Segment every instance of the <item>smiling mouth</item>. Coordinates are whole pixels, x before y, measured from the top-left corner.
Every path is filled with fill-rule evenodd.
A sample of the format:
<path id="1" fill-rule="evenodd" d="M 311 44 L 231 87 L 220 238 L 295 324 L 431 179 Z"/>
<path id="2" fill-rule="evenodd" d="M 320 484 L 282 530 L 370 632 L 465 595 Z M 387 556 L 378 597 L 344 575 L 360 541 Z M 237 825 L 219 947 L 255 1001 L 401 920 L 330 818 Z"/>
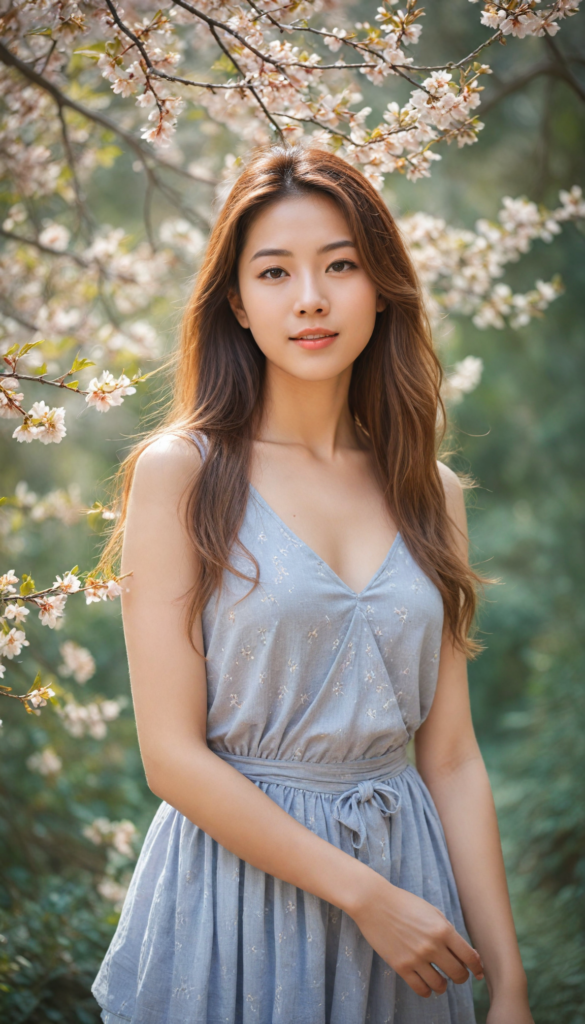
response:
<path id="1" fill-rule="evenodd" d="M 338 336 L 338 332 L 330 331 L 326 329 L 318 328 L 313 329 L 307 329 L 288 339 L 295 342 L 300 346 L 306 349 L 311 349 L 324 348 L 333 342 Z"/>

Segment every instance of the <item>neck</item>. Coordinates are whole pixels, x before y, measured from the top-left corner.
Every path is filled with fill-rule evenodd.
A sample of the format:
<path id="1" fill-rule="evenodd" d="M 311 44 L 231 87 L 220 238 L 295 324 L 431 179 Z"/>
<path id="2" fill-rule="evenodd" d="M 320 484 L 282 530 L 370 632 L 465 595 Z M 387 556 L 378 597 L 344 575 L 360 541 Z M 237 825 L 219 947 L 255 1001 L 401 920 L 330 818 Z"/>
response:
<path id="1" fill-rule="evenodd" d="M 264 409 L 257 439 L 264 442 L 280 444 L 296 444 L 305 447 L 314 455 L 322 459 L 331 459 L 339 448 L 362 448 L 364 443 L 359 438 L 349 409 L 348 396 L 352 369 L 351 365 L 339 375 L 329 379 L 312 381 L 295 377 L 268 361 L 266 367 Z"/>

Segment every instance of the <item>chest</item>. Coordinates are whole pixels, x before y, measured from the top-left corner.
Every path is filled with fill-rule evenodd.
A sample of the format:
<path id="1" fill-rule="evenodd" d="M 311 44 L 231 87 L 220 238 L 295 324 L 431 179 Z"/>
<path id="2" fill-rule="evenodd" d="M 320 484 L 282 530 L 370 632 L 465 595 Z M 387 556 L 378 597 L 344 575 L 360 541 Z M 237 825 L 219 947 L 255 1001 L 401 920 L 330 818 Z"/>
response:
<path id="1" fill-rule="evenodd" d="M 398 534 L 398 530 L 391 519 L 379 492 L 373 487 L 340 488 L 337 481 L 329 488 L 308 486 L 301 488 L 291 482 L 281 486 L 271 485 L 265 498 L 254 486 L 249 487 L 253 498 L 288 538 L 299 542 L 299 546 L 322 563 L 354 593 L 361 593 L 385 560 Z"/>
<path id="2" fill-rule="evenodd" d="M 381 651 L 388 657 L 395 642 L 416 646 L 417 638 L 428 629 L 435 631 L 442 626 L 443 606 L 440 593 L 412 558 L 399 532 L 360 590 L 356 590 L 340 577 L 329 564 L 282 522 L 252 485 L 239 540 L 258 562 L 259 584 L 254 590 L 251 583 L 231 573 L 226 573 L 216 612 L 212 615 L 210 607 L 205 619 L 209 626 L 214 621 L 221 633 L 233 637 L 237 646 L 245 633 L 246 644 L 253 641 L 264 645 L 268 637 L 297 634 L 306 638 L 308 650 L 314 654 L 324 636 L 333 643 L 356 615 L 367 624 Z M 235 568 L 249 576 L 254 576 L 253 564 L 243 552 L 233 549 L 232 560 Z"/>

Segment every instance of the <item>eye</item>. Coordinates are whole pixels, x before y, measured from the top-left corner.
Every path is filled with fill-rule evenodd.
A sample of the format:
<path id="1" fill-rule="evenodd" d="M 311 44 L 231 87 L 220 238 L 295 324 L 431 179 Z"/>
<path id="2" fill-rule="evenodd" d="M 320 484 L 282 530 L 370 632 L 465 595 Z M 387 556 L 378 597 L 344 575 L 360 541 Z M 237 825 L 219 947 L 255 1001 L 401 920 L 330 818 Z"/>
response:
<path id="1" fill-rule="evenodd" d="M 286 272 L 283 268 L 277 267 L 271 267 L 261 273 L 258 277 L 273 280 L 279 280 L 283 276 L 287 276 Z"/>
<path id="2" fill-rule="evenodd" d="M 348 269 L 352 269 L 356 268 L 356 264 L 352 261 L 348 259 L 341 259 L 333 262 L 328 268 L 328 270 L 332 270 L 337 273 L 338 272 L 342 272 Z"/>

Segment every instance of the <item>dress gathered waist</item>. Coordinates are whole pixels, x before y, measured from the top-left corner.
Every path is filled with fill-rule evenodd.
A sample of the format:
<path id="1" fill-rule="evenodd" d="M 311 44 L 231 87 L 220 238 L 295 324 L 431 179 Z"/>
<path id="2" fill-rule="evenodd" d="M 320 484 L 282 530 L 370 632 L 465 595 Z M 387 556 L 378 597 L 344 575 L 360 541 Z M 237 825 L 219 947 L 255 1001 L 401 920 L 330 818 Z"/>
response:
<path id="1" fill-rule="evenodd" d="M 344 794 L 348 786 L 371 782 L 375 783 L 399 775 L 408 765 L 405 746 L 400 746 L 382 755 L 372 758 L 349 761 L 333 762 L 322 762 L 296 761 L 238 755 L 218 749 L 212 751 L 239 770 L 254 782 L 276 783 L 311 791 L 339 795 Z"/>
<path id="2" fill-rule="evenodd" d="M 289 761 L 238 755 L 225 751 L 213 750 L 223 759 L 242 772 L 253 782 L 273 783 L 323 794 L 328 793 L 337 797 L 332 808 L 332 816 L 348 829 L 355 854 L 377 870 L 384 872 L 383 861 L 389 868 L 388 832 L 383 820 L 397 816 L 401 808 L 401 795 L 387 780 L 396 777 L 407 768 L 406 747 L 402 745 L 376 758 L 336 762 Z M 394 849 L 395 872 L 400 870 L 400 826 L 395 836 Z"/>

